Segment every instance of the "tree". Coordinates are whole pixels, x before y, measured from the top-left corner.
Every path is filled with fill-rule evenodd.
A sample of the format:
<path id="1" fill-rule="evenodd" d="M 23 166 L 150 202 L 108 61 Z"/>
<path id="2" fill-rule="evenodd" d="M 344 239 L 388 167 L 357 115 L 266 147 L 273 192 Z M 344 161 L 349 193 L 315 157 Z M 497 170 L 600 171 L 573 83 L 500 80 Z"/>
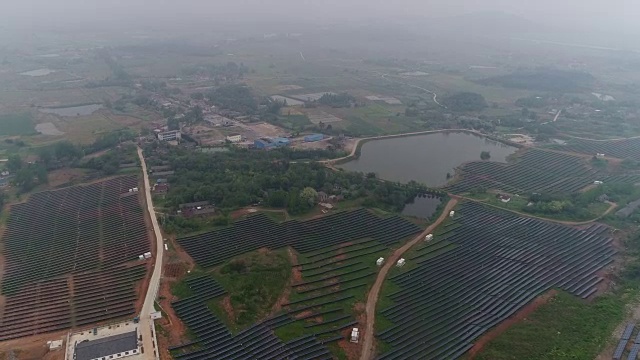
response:
<path id="1" fill-rule="evenodd" d="M 489 151 L 482 151 L 480 156 L 482 160 L 486 160 L 490 159 L 491 156 Z"/>
<path id="2" fill-rule="evenodd" d="M 200 92 L 196 92 L 191 94 L 190 97 L 195 100 L 203 100 L 204 98 L 204 94 Z"/>
<path id="3" fill-rule="evenodd" d="M 168 118 L 167 125 L 169 130 L 179 130 L 180 128 L 180 124 L 178 119 L 174 118 L 170 118 L 169 120 Z"/>
<path id="4" fill-rule="evenodd" d="M 302 190 L 300 194 L 300 198 L 304 201 L 308 201 L 309 205 L 314 205 L 316 201 L 318 195 L 315 189 L 311 188 L 312 187 L 307 187 Z"/>
<path id="5" fill-rule="evenodd" d="M 17 171 L 22 168 L 22 160 L 19 154 L 13 154 L 8 157 L 8 160 L 6 166 L 9 171 L 13 173 Z"/>
<path id="6" fill-rule="evenodd" d="M 484 97 L 480 94 L 471 92 L 462 92 L 449 96 L 443 99 L 443 104 L 453 111 L 478 111 L 482 110 L 488 106 L 486 101 Z"/>

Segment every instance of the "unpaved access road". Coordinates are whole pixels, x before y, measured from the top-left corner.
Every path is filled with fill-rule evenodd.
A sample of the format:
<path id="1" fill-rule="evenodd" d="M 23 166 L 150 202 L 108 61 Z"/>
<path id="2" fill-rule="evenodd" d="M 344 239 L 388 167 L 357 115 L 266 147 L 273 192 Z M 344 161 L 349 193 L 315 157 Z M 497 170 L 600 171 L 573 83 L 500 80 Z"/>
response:
<path id="1" fill-rule="evenodd" d="M 389 271 L 401 257 L 405 252 L 418 243 L 424 240 L 425 236 L 430 233 L 446 219 L 449 213 L 458 203 L 458 199 L 452 198 L 447 204 L 438 219 L 433 223 L 423 232 L 415 238 L 394 252 L 386 261 L 380 270 L 372 287 L 367 297 L 366 310 L 366 327 L 363 333 L 364 337 L 362 350 L 360 360 L 371 360 L 375 355 L 374 329 L 376 306 L 379 294 L 383 283 Z"/>

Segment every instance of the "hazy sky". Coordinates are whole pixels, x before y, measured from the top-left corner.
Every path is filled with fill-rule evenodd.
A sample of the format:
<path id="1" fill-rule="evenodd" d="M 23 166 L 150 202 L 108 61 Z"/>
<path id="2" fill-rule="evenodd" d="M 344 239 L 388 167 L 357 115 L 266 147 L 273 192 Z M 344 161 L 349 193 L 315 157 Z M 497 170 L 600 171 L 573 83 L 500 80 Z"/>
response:
<path id="1" fill-rule="evenodd" d="M 640 16 L 640 1 L 635 0 L 429 0 L 1 0 L 0 20 L 4 23 L 19 23 L 25 26 L 47 23 L 53 23 L 58 25 L 99 20 L 106 21 L 125 21 L 130 23 L 156 21 L 187 22 L 191 19 L 231 19 L 246 20 L 260 18 L 320 21 L 324 19 L 360 21 L 370 19 L 432 17 L 450 16 L 473 12 L 485 12 L 502 11 L 525 16 L 540 23 L 569 24 L 599 30 L 622 30 L 640 33 L 640 24 L 636 23 Z"/>

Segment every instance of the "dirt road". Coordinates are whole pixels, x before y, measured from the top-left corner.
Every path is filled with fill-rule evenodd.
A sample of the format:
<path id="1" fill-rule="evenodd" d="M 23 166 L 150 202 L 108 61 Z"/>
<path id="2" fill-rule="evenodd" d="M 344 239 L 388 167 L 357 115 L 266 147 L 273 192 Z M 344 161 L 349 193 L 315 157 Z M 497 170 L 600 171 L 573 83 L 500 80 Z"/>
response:
<path id="1" fill-rule="evenodd" d="M 388 258 L 383 266 L 380 270 L 367 298 L 366 309 L 366 327 L 363 333 L 364 337 L 362 350 L 360 360 L 372 360 L 375 355 L 374 330 L 376 305 L 382 285 L 389 271 L 401 257 L 405 252 L 418 243 L 424 240 L 425 236 L 433 231 L 440 223 L 446 219 L 449 213 L 458 203 L 458 199 L 452 198 L 447 204 L 444 210 L 437 220 L 432 224 L 421 234 L 397 250 Z"/>
<path id="2" fill-rule="evenodd" d="M 495 205 L 487 203 L 482 200 L 475 199 L 457 195 L 449 194 L 450 196 L 478 203 L 498 209 L 514 213 L 524 217 L 533 218 L 544 221 L 551 222 L 571 226 L 586 225 L 597 221 L 601 219 L 616 209 L 618 205 L 615 203 L 608 201 L 605 203 L 609 204 L 609 208 L 605 212 L 599 216 L 593 219 L 579 222 L 558 220 L 542 217 L 527 213 L 522 212 L 515 210 L 505 208 Z"/>
<path id="3" fill-rule="evenodd" d="M 145 359 L 159 359 L 159 349 L 157 349 L 157 340 L 155 335 L 154 324 L 150 317 L 151 312 L 155 311 L 154 304 L 159 288 L 162 273 L 163 253 L 164 250 L 163 239 L 157 220 L 151 197 L 151 190 L 147 170 L 146 163 L 144 159 L 142 149 L 138 147 L 138 154 L 141 164 L 143 173 L 147 210 L 151 220 L 156 240 L 156 251 L 154 268 L 140 315 L 140 322 L 139 329 L 143 342 Z"/>

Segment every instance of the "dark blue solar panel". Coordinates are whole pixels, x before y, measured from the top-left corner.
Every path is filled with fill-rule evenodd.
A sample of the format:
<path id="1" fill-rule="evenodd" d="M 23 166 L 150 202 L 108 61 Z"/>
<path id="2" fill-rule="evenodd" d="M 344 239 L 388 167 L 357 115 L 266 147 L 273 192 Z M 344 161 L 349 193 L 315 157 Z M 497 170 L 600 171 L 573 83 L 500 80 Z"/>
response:
<path id="1" fill-rule="evenodd" d="M 634 344 L 631 350 L 627 359 L 630 360 L 636 360 L 639 352 L 640 352 L 640 344 Z"/>
<path id="2" fill-rule="evenodd" d="M 626 347 L 628 340 L 626 340 L 622 339 L 618 344 L 615 351 L 613 356 L 613 360 L 621 360 L 622 356 L 623 353 Z"/>
<path id="3" fill-rule="evenodd" d="M 621 339 L 625 340 L 629 340 L 634 329 L 635 325 L 631 323 L 626 326 L 626 327 L 621 338 Z"/>

